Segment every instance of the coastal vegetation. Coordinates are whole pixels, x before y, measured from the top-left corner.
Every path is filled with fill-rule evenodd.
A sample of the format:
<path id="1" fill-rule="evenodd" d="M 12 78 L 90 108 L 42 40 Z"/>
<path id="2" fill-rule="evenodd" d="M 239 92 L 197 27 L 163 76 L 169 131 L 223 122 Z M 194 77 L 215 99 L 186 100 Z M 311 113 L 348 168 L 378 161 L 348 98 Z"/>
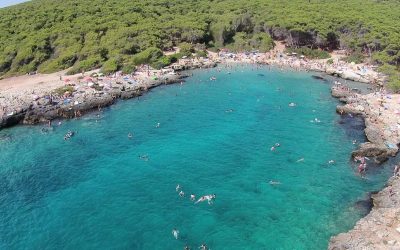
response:
<path id="1" fill-rule="evenodd" d="M 280 1 L 266 0 L 140 0 L 66 0 L 62 1 L 46 0 L 34 0 L 23 4 L 6 8 L 0 10 L 0 76 L 11 76 L 36 71 L 47 73 L 69 68 L 69 73 L 75 73 L 95 68 L 102 67 L 106 73 L 121 69 L 128 72 L 138 65 L 144 63 L 160 68 L 183 56 L 189 56 L 196 51 L 198 55 L 204 55 L 202 47 L 215 51 L 224 47 L 237 51 L 248 51 L 252 50 L 267 51 L 274 46 L 273 40 L 282 40 L 292 49 L 313 58 L 326 58 L 325 51 L 340 48 L 346 49 L 350 54 L 349 59 L 366 60 L 381 65 L 384 71 L 389 70 L 391 76 L 398 76 L 400 61 L 400 2 L 396 0 L 340 0 L 336 1 L 316 0 L 284 0 Z M 171 56 L 163 56 L 162 51 L 170 49 L 175 46 L 184 47 L 179 54 Z M 391 78 L 394 85 L 400 84 Z"/>

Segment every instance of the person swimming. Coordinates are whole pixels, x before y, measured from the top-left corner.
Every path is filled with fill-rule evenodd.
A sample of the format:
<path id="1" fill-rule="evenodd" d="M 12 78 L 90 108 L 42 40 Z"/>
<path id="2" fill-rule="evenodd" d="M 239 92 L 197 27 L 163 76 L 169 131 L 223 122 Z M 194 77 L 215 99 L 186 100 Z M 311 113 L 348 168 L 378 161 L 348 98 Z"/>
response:
<path id="1" fill-rule="evenodd" d="M 330 160 L 329 159 L 328 164 L 334 164 L 336 162 L 334 160 Z"/>
<path id="2" fill-rule="evenodd" d="M 158 128 L 160 127 L 160 123 L 157 123 L 155 127 Z"/>
<path id="3" fill-rule="evenodd" d="M 181 187 L 180 188 L 180 184 L 177 184 L 176 188 L 176 192 L 178 192 Z"/>
<path id="4" fill-rule="evenodd" d="M 271 185 L 280 185 L 281 183 L 282 182 L 270 180 L 269 183 Z"/>
<path id="5" fill-rule="evenodd" d="M 74 136 L 75 132 L 73 131 L 68 131 L 66 135 L 64 136 L 64 140 L 68 140 Z"/>
<path id="6" fill-rule="evenodd" d="M 204 243 L 198 248 L 201 250 L 208 250 L 208 248 L 206 244 Z"/>
<path id="7" fill-rule="evenodd" d="M 199 198 L 195 203 L 196 204 L 200 202 L 202 202 L 206 200 L 207 200 L 209 205 L 211 205 L 216 198 L 216 195 L 214 194 L 210 195 L 206 195 Z"/>
<path id="8" fill-rule="evenodd" d="M 148 155 L 139 155 L 139 158 L 145 161 L 148 161 L 149 159 Z"/>
<path id="9" fill-rule="evenodd" d="M 175 239 L 178 239 L 179 235 L 179 231 L 178 230 L 174 228 L 172 231 L 172 233 Z"/>
<path id="10" fill-rule="evenodd" d="M 179 195 L 180 197 L 184 197 L 185 195 L 185 193 L 181 190 L 179 193 Z"/>
<path id="11" fill-rule="evenodd" d="M 190 200 L 193 201 L 195 201 L 195 195 L 193 194 L 190 195 Z"/>
<path id="12" fill-rule="evenodd" d="M 129 139 L 133 138 L 133 134 L 132 133 L 128 133 L 128 137 Z"/>
<path id="13" fill-rule="evenodd" d="M 275 147 L 280 147 L 280 143 L 275 143 Z"/>

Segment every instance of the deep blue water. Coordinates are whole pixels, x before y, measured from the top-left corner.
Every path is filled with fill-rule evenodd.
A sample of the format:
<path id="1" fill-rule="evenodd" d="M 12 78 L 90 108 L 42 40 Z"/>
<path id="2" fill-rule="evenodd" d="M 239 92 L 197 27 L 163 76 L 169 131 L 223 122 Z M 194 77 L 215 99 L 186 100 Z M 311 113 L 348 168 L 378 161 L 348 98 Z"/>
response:
<path id="1" fill-rule="evenodd" d="M 353 203 L 364 198 L 367 192 L 382 188 L 389 174 L 389 168 L 370 168 L 366 179 L 359 178 L 349 158 L 354 139 L 363 140 L 362 121 L 346 118 L 344 122 L 334 111 L 337 101 L 330 96 L 329 84 L 312 78 L 309 73 L 287 72 L 251 66 L 238 66 L 228 70 L 198 70 L 182 85 L 161 86 L 138 99 L 122 101 L 111 107 L 76 120 L 65 121 L 45 134 L 40 126 L 21 126 L 0 131 L 0 249 L 182 249 L 186 244 L 195 250 L 203 241 L 212 249 L 325 249 L 331 235 L 350 229 L 363 214 Z M 193 204 L 188 197 L 191 192 L 197 196 L 216 193 L 217 197 L 213 205 L 205 203 Z M 64 141 L 62 137 L 69 129 L 78 132 L 70 141 Z M 186 198 L 180 198 L 174 189 L 179 182 L 186 194 Z M 175 227 L 181 232 L 177 241 L 170 232 Z M 276 142 L 282 145 L 274 151 L 269 150 Z M 269 180 L 280 181 L 280 185 L 270 186 Z M 130 132 L 135 134 L 133 140 L 126 137 Z M 297 107 L 288 107 L 289 102 L 297 103 Z M 216 81 L 209 81 L 211 75 L 218 77 Z M 327 163 L 331 159 L 337 161 L 332 166 Z M 310 122 L 317 117 L 321 123 Z"/>

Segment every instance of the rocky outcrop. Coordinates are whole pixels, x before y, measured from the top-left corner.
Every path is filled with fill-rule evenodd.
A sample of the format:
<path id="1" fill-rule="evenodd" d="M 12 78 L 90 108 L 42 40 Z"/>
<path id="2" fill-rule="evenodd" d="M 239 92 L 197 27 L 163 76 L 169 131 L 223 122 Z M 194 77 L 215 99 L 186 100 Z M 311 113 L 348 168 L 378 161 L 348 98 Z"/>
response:
<path id="1" fill-rule="evenodd" d="M 328 249 L 333 250 L 351 249 L 358 250 L 396 250 L 400 249 L 400 181 L 399 177 L 392 177 L 389 181 L 387 187 L 376 194 L 372 194 L 373 206 L 372 211 L 365 217 L 360 220 L 352 230 L 346 233 L 342 233 L 331 238 Z"/>
<path id="2" fill-rule="evenodd" d="M 374 81 L 377 79 L 370 79 L 368 76 L 356 73 L 353 71 L 345 70 L 341 70 L 334 68 L 329 68 L 329 67 L 325 69 L 325 72 L 330 75 L 342 78 L 348 80 L 366 83 L 369 83 Z"/>
<path id="3" fill-rule="evenodd" d="M 353 229 L 346 233 L 342 233 L 331 238 L 328 249 L 333 250 L 351 249 L 360 250 L 373 250 L 377 249 L 400 250 L 400 181 L 399 177 L 389 179 L 387 187 L 381 191 L 371 196 L 373 203 L 373 207 L 370 213 L 359 221 Z M 354 95 L 348 88 L 340 86 L 335 86 L 332 90 L 332 95 L 345 101 L 346 105 L 338 105 L 337 112 L 341 114 L 356 114 L 362 116 L 365 122 L 365 132 L 368 142 L 360 144 L 358 149 L 352 152 L 352 157 L 357 157 L 359 156 L 372 158 L 379 164 L 385 161 L 390 157 L 395 156 L 398 151 L 398 138 L 394 137 L 385 130 L 388 125 L 388 121 L 381 120 L 380 112 L 376 112 L 376 107 L 371 107 L 367 98 L 356 94 L 356 101 L 349 98 Z"/>
<path id="4" fill-rule="evenodd" d="M 78 95 L 71 97 L 71 101 L 65 104 L 63 103 L 54 103 L 45 98 L 41 98 L 29 105 L 17 108 L 14 112 L 6 115 L 0 118 L 0 129 L 13 126 L 21 123 L 26 124 L 34 124 L 47 122 L 59 118 L 65 118 L 67 119 L 82 115 L 86 112 L 89 112 L 100 107 L 105 107 L 111 105 L 118 99 L 127 99 L 136 97 L 141 95 L 152 88 L 164 84 L 170 84 L 183 81 L 183 78 L 187 77 L 187 75 L 168 75 L 156 80 L 150 80 L 145 84 L 134 86 L 135 87 L 122 85 L 111 89 L 107 91 L 102 91 L 100 90 L 86 96 Z"/>
<path id="5" fill-rule="evenodd" d="M 377 115 L 372 112 L 368 112 L 369 108 L 366 104 L 362 99 L 360 95 L 354 93 L 348 88 L 341 86 L 336 86 L 331 89 L 332 96 L 340 99 L 340 101 L 346 103 L 345 105 L 338 105 L 336 108 L 337 113 L 343 115 L 347 114 L 358 115 L 364 117 L 365 125 L 365 134 L 368 140 L 368 142 L 360 144 L 358 149 L 352 152 L 352 156 L 355 157 L 359 156 L 364 157 L 373 157 L 376 162 L 381 163 L 385 161 L 390 157 L 395 155 L 399 149 L 397 147 L 389 148 L 385 143 L 385 139 L 382 133 L 382 125 L 378 126 L 377 124 L 372 122 L 372 120 L 376 120 L 374 116 Z"/>
<path id="6" fill-rule="evenodd" d="M 367 142 L 365 143 L 360 144 L 358 149 L 352 152 L 352 157 L 373 157 L 377 163 L 382 163 L 388 159 L 390 157 L 396 156 L 397 150 L 393 149 L 390 149 L 384 145 L 368 142 Z"/>
<path id="7" fill-rule="evenodd" d="M 360 115 L 364 115 L 362 106 L 358 107 L 356 107 L 348 105 L 338 105 L 336 108 L 336 112 L 342 115 L 347 114 Z M 349 100 L 345 98 L 341 98 L 339 99 L 343 102 L 347 102 Z"/>

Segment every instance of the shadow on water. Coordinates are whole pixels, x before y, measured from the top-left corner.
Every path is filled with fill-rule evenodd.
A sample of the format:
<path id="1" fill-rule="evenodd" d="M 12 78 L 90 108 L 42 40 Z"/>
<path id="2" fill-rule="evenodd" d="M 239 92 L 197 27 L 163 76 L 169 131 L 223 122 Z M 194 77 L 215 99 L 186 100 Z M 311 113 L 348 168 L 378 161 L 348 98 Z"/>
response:
<path id="1" fill-rule="evenodd" d="M 365 198 L 362 199 L 355 202 L 353 206 L 362 216 L 366 216 L 372 210 L 373 206 L 373 201 L 372 196 L 371 198 L 372 193 L 368 193 Z"/>
<path id="2" fill-rule="evenodd" d="M 364 132 L 365 127 L 365 123 L 363 118 L 361 116 L 357 116 L 347 115 L 348 114 L 340 116 L 338 123 L 344 130 L 346 134 L 350 139 L 360 141 L 358 142 L 363 142 L 367 139 Z"/>

